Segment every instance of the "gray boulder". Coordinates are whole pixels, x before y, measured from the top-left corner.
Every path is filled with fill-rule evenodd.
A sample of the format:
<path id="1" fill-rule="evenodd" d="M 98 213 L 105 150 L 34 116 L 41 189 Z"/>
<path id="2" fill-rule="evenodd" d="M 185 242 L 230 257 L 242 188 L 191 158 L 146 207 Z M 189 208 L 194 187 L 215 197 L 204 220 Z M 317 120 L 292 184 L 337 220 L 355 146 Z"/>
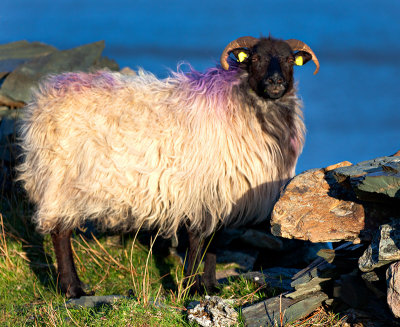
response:
<path id="1" fill-rule="evenodd" d="M 70 71 L 88 71 L 93 67 L 98 68 L 107 61 L 101 58 L 101 54 L 105 46 L 104 41 L 97 42 L 81 46 L 69 50 L 59 51 L 55 51 L 47 55 L 38 57 L 28 61 L 18 66 L 14 71 L 9 74 L 3 83 L 0 91 L 0 95 L 10 98 L 17 101 L 28 102 L 31 97 L 32 87 L 35 87 L 40 79 L 49 74 L 55 74 Z"/>
<path id="2" fill-rule="evenodd" d="M 247 327 L 282 326 L 288 323 L 304 317 L 311 313 L 321 305 L 323 301 L 327 300 L 328 296 L 322 292 L 316 292 L 300 300 L 291 299 L 284 296 L 277 296 L 244 308 L 242 310 L 242 315 L 245 321 Z M 281 320 L 283 324 L 280 324 Z"/>
<path id="3" fill-rule="evenodd" d="M 0 74 L 0 78 L 6 74 L 11 72 L 15 69 L 20 65 L 27 61 L 38 57 L 47 55 L 56 51 L 59 51 L 54 47 L 39 42 L 17 41 L 9 43 L 0 45 Z"/>

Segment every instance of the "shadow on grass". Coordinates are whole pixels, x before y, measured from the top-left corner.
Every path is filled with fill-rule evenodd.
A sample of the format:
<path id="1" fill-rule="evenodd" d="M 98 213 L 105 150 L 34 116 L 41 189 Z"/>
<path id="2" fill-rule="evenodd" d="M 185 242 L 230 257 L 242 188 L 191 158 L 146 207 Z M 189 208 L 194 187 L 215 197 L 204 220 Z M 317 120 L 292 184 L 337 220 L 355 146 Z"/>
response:
<path id="1" fill-rule="evenodd" d="M 166 239 L 158 236 L 153 246 L 152 250 L 155 267 L 158 271 L 161 278 L 160 282 L 161 282 L 163 289 L 168 291 L 170 290 L 175 293 L 177 290 L 177 286 L 171 274 L 171 272 L 175 266 L 172 261 L 170 250 L 172 246 L 172 243 L 170 239 Z M 156 235 L 156 231 L 151 231 L 147 232 L 143 231 L 138 234 L 138 239 L 141 244 L 149 245 L 151 241 Z"/>
<path id="2" fill-rule="evenodd" d="M 7 192 L 1 191 L 0 212 L 3 217 L 4 229 L 7 243 L 12 242 L 16 242 L 20 243 L 23 251 L 23 256 L 27 259 L 27 263 L 32 271 L 37 277 L 41 284 L 47 288 L 55 288 L 57 281 L 57 276 L 51 255 L 46 252 L 44 246 L 44 237 L 36 231 L 35 226 L 32 221 L 33 208 L 26 197 L 18 184 L 13 184 L 11 188 Z"/>

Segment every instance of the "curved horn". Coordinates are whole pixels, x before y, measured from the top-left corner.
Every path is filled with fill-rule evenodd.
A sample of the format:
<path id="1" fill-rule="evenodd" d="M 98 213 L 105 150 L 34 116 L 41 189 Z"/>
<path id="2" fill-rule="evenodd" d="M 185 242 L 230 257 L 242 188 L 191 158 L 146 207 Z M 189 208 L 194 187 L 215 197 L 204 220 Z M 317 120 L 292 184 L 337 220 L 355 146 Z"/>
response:
<path id="1" fill-rule="evenodd" d="M 249 36 L 244 36 L 246 37 L 241 37 L 229 43 L 225 48 L 220 58 L 220 62 L 223 69 L 227 70 L 229 69 L 229 65 L 227 61 L 229 54 L 233 49 L 238 48 L 245 47 L 249 48 L 254 46 L 259 40 L 260 39 Z"/>
<path id="2" fill-rule="evenodd" d="M 303 42 L 299 40 L 294 39 L 291 39 L 284 41 L 289 44 L 289 45 L 293 51 L 305 51 L 311 54 L 312 55 L 312 59 L 316 66 L 316 68 L 314 72 L 314 75 L 318 73 L 320 66 L 319 62 L 315 54 L 308 45 Z"/>

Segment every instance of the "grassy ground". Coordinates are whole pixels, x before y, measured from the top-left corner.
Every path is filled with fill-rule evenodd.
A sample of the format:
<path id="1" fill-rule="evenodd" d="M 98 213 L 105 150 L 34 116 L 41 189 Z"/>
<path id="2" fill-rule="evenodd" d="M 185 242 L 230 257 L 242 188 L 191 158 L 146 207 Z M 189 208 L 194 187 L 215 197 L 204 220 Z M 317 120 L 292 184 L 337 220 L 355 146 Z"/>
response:
<path id="1" fill-rule="evenodd" d="M 154 239 L 145 234 L 117 236 L 98 235 L 92 238 L 87 231 L 77 231 L 74 235 L 72 243 L 75 254 L 78 273 L 84 283 L 88 284 L 97 295 L 119 294 L 128 297 L 116 302 L 112 305 L 94 308 L 78 308 L 68 307 L 64 298 L 57 290 L 57 282 L 55 260 L 50 237 L 39 235 L 30 221 L 33 210 L 21 193 L 14 190 L 10 192 L 0 191 L 0 326 L 197 326 L 186 321 L 185 307 L 191 300 L 200 300 L 199 296 L 189 296 L 183 286 L 183 270 L 180 260 L 169 254 L 164 245 L 157 247 L 158 238 L 152 248 Z M 226 299 L 234 299 L 235 307 L 240 311 L 240 306 L 280 294 L 275 289 L 262 288 L 247 280 L 237 277 L 222 286 L 218 295 Z M 341 326 L 342 322 L 337 316 L 320 309 L 307 318 L 287 326 Z M 237 326 L 244 326 L 244 322 L 240 319 Z M 162 303 L 161 307 L 152 303 Z"/>

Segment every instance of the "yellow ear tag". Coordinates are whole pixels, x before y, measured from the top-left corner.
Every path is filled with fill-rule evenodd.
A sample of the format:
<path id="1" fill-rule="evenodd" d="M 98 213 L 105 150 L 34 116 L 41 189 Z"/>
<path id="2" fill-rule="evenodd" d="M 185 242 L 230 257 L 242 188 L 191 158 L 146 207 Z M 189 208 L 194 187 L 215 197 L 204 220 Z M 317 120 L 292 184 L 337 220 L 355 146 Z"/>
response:
<path id="1" fill-rule="evenodd" d="M 248 56 L 245 52 L 240 52 L 238 55 L 238 60 L 239 62 L 243 62 Z"/>
<path id="2" fill-rule="evenodd" d="M 295 64 L 298 66 L 302 66 L 303 64 L 303 58 L 302 56 L 298 56 L 295 61 Z"/>

